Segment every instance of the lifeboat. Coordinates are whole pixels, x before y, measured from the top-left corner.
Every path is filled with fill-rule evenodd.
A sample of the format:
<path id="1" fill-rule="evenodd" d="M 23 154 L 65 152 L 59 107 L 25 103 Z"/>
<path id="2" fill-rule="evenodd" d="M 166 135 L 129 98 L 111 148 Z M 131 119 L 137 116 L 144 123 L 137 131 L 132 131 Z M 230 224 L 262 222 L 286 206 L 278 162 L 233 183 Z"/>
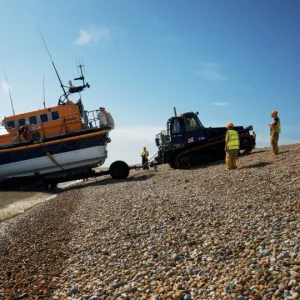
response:
<path id="1" fill-rule="evenodd" d="M 46 183 L 49 182 L 53 183 L 60 182 L 62 177 L 84 173 L 104 163 L 107 157 L 107 145 L 110 141 L 109 132 L 113 127 L 106 122 L 101 122 L 98 110 L 88 111 L 84 110 L 84 108 L 80 93 L 86 88 L 90 88 L 89 84 L 84 82 L 84 78 L 81 66 L 80 67 L 82 77 L 74 78 L 82 80 L 82 85 L 78 86 L 73 86 L 70 80 L 68 91 L 62 85 L 64 93 L 59 99 L 58 105 L 15 115 L 3 118 L 2 124 L 8 133 L 0 134 L 0 185 L 13 182 L 18 183 L 25 179 L 28 182 L 33 182 L 37 180 L 41 180 Z M 79 98 L 76 102 L 69 99 L 70 95 L 74 96 L 79 93 Z"/>

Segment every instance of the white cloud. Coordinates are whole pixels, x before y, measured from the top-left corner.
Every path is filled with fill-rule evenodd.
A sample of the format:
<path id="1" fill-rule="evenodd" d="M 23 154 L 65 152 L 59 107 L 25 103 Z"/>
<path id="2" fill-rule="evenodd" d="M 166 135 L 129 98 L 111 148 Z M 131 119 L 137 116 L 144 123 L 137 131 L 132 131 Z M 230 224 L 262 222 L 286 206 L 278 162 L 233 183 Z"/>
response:
<path id="1" fill-rule="evenodd" d="M 196 71 L 196 74 L 200 76 L 204 79 L 210 81 L 222 81 L 226 80 L 226 77 L 221 74 L 220 69 L 218 64 L 214 63 L 206 63 L 202 66 L 204 67 L 200 70 Z"/>
<path id="2" fill-rule="evenodd" d="M 97 43 L 99 41 L 108 41 L 112 38 L 112 34 L 109 28 L 105 26 L 98 27 L 92 26 L 88 27 L 90 28 L 84 29 L 80 29 L 79 35 L 73 43 L 75 45 L 83 46 L 86 45 L 93 43 Z"/>
<path id="3" fill-rule="evenodd" d="M 12 89 L 10 85 L 5 81 L 3 81 L 1 85 L 2 90 L 6 93 L 9 93 L 9 89 L 10 91 Z"/>
<path id="4" fill-rule="evenodd" d="M 144 146 L 146 146 L 150 154 L 149 159 L 158 152 L 155 143 L 156 134 L 163 130 L 163 125 L 162 127 L 154 126 L 131 126 L 129 127 L 117 128 L 111 131 L 110 134 L 111 142 L 108 146 L 108 157 L 104 165 L 108 167 L 111 163 L 117 160 L 121 160 L 125 161 L 128 165 L 139 164 L 141 163 L 141 159 L 140 154 Z"/>
<path id="5" fill-rule="evenodd" d="M 227 102 L 214 102 L 213 105 L 216 106 L 227 106 L 230 104 Z"/>

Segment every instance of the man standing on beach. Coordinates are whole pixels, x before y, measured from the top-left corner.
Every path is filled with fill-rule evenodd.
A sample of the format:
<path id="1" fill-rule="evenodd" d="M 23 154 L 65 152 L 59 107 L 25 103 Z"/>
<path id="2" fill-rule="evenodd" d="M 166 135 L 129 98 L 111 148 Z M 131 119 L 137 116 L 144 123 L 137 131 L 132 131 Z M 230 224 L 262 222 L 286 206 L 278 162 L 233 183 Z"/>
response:
<path id="1" fill-rule="evenodd" d="M 147 147 L 144 147 L 142 153 L 141 151 L 142 162 L 143 170 L 149 169 L 148 161 L 149 153 L 147 149 L 145 148 Z"/>
<path id="2" fill-rule="evenodd" d="M 256 144 L 256 134 L 253 130 L 252 136 L 253 142 L 253 148 L 255 148 Z"/>
<path id="3" fill-rule="evenodd" d="M 272 149 L 272 155 L 278 155 L 278 151 L 279 151 L 278 147 L 279 133 L 281 133 L 281 127 L 280 120 L 278 116 L 278 112 L 275 110 L 274 109 L 271 113 L 271 117 L 275 120 L 270 124 L 269 123 L 270 131 L 270 138 Z"/>
<path id="4" fill-rule="evenodd" d="M 237 131 L 233 130 L 234 125 L 231 121 L 230 123 L 228 123 L 226 127 L 227 129 L 225 140 L 226 156 L 226 162 L 227 168 L 228 170 L 232 170 L 237 168 L 236 163 L 236 161 L 238 154 L 240 146 L 239 136 Z"/>

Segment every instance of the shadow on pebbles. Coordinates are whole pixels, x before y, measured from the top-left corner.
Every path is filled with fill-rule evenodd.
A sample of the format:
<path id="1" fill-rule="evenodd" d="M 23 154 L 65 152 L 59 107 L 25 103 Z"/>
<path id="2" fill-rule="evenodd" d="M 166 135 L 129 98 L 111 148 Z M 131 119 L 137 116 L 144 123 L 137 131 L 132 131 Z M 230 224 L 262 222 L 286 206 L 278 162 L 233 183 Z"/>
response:
<path id="1" fill-rule="evenodd" d="M 75 187 L 67 188 L 54 199 L 37 205 L 23 214 L 0 224 L 0 299 L 206 299 L 300 299 L 299 203 L 300 187 L 300 144 L 279 147 L 282 152 L 277 156 L 271 156 L 268 149 L 257 149 L 251 154 L 238 158 L 238 170 L 225 171 L 225 164 L 214 164 L 188 170 L 173 170 L 167 165 L 159 166 L 157 171 L 133 171 L 128 180 L 116 181 L 108 178 L 78 183 Z"/>

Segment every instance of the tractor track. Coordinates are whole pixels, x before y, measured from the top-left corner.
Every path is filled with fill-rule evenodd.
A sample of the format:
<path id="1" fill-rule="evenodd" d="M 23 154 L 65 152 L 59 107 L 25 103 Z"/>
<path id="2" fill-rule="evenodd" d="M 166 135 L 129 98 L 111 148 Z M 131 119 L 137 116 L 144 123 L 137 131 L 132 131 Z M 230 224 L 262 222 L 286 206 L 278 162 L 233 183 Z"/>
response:
<path id="1" fill-rule="evenodd" d="M 181 169 L 188 168 L 188 165 L 186 164 L 181 163 L 180 161 L 182 158 L 184 156 L 189 153 L 191 153 L 199 150 L 202 149 L 208 148 L 215 145 L 222 143 L 224 143 L 224 137 L 226 136 L 221 136 L 221 137 L 211 140 L 206 143 L 199 145 L 193 147 L 185 150 L 178 154 L 177 155 L 175 159 L 175 164 L 171 163 L 170 164 L 171 167 Z M 246 134 L 240 134 L 239 137 L 250 141 L 251 137 Z M 252 149 L 252 146 L 245 150 L 249 153 Z M 249 145 L 252 145 L 252 143 L 249 143 Z"/>

